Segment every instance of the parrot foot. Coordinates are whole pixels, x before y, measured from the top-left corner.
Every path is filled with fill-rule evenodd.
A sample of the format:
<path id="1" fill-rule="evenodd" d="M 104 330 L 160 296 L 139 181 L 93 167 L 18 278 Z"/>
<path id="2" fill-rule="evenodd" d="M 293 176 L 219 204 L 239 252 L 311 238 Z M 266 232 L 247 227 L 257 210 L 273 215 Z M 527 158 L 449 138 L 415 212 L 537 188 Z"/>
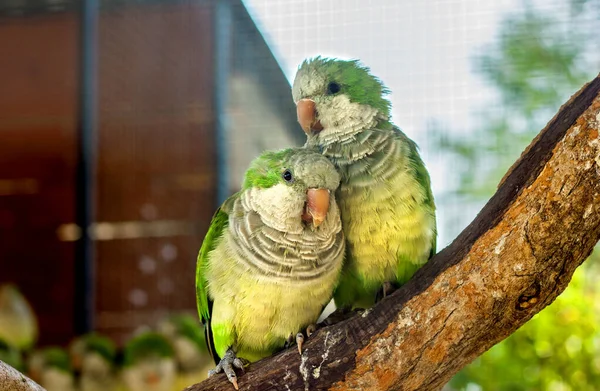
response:
<path id="1" fill-rule="evenodd" d="M 306 339 L 310 337 L 317 329 L 317 324 L 311 324 L 306 328 L 305 333 L 299 331 L 294 338 L 293 333 L 290 333 L 284 345 L 285 349 L 289 348 L 295 344 L 296 342 L 298 351 L 301 356 L 302 352 L 302 347 Z M 306 333 L 306 338 L 305 336 Z"/>
<path id="2" fill-rule="evenodd" d="M 384 298 L 390 295 L 399 288 L 397 287 L 399 286 L 391 282 L 387 281 L 385 282 L 384 282 L 381 288 L 378 292 L 376 296 L 376 302 L 380 301 Z"/>
<path id="3" fill-rule="evenodd" d="M 210 377 L 221 372 L 224 372 L 228 379 L 233 385 L 236 390 L 239 389 L 235 372 L 234 368 L 242 369 L 241 370 L 244 374 L 244 366 L 248 362 L 242 358 L 238 358 L 232 348 L 229 348 L 226 352 L 224 356 L 218 364 L 214 369 L 208 371 L 208 377 Z"/>
<path id="4" fill-rule="evenodd" d="M 294 345 L 295 339 L 294 341 L 294 336 L 291 332 L 284 343 L 284 349 L 287 349 Z"/>
<path id="5" fill-rule="evenodd" d="M 304 334 L 300 331 L 296 336 L 296 342 L 298 346 L 298 351 L 301 356 L 302 354 L 302 347 L 305 340 Z M 317 329 L 317 325 L 315 324 L 309 324 L 305 330 L 306 338 L 310 338 L 310 337 Z"/>

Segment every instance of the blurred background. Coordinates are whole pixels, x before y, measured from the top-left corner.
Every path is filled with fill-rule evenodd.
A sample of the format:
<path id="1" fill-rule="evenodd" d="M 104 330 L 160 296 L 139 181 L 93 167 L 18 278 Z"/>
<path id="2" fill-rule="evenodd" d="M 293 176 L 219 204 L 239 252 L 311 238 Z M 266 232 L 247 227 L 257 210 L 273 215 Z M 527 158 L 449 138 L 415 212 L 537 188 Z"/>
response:
<path id="1" fill-rule="evenodd" d="M 197 252 L 216 206 L 240 186 L 242 176 L 250 160 L 264 150 L 302 144 L 305 136 L 299 128 L 289 86 L 299 64 L 306 57 L 320 55 L 361 59 L 391 90 L 393 121 L 418 144 L 431 174 L 438 211 L 438 251 L 447 245 L 473 218 L 494 191 L 503 174 L 570 95 L 600 72 L 600 0 L 427 0 L 418 2 L 397 0 L 1 0 L 0 5 L 0 283 L 9 284 L 0 300 L 0 350 L 25 350 L 29 359 L 41 347 L 71 348 L 75 337 L 94 331 L 111 341 L 118 351 L 134 339 L 157 330 L 177 349 L 177 342 L 164 324 L 173 315 L 187 317 L 186 325 L 200 329 L 195 312 L 194 273 Z M 551 305 L 514 334 L 461 371 L 446 387 L 450 390 L 598 390 L 600 384 L 600 264 L 595 255 L 577 271 L 569 288 Z M 36 322 L 25 343 L 14 342 L 15 331 L 1 331 L 34 313 Z M 81 371 L 74 362 L 60 369 Z"/>

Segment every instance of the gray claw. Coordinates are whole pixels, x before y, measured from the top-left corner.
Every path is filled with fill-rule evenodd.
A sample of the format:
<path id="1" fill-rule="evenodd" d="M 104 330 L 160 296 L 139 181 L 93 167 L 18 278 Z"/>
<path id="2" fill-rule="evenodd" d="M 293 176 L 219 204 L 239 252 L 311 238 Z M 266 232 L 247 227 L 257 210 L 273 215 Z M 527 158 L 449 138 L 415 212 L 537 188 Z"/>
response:
<path id="1" fill-rule="evenodd" d="M 221 372 L 225 373 L 228 379 L 233 385 L 236 390 L 239 389 L 237 381 L 237 377 L 233 367 L 241 369 L 244 373 L 244 368 L 245 360 L 241 358 L 236 357 L 235 353 L 230 347 L 226 352 L 224 356 L 214 369 L 208 371 L 208 376 L 210 377 Z"/>
<path id="2" fill-rule="evenodd" d="M 383 296 L 384 298 L 391 294 L 392 293 L 397 289 L 392 282 L 384 282 L 382 287 L 383 291 Z"/>
<path id="3" fill-rule="evenodd" d="M 249 364 L 249 361 L 243 358 L 237 357 L 233 360 L 233 366 L 241 370 L 243 374 L 244 373 L 245 373 L 244 367 Z"/>
<path id="4" fill-rule="evenodd" d="M 284 349 L 288 349 L 289 348 L 293 345 L 295 341 L 294 336 L 291 332 L 284 343 Z"/>

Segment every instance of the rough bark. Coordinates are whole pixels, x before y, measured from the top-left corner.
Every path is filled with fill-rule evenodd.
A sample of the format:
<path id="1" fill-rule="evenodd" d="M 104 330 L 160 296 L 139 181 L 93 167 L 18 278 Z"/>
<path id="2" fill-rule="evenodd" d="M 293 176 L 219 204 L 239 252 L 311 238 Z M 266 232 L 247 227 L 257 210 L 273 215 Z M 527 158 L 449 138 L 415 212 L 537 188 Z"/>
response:
<path id="1" fill-rule="evenodd" d="M 600 75 L 572 97 L 532 142 L 502 180 L 497 191 L 471 224 L 447 247 L 426 264 L 406 285 L 365 313 L 321 330 L 307 341 L 302 357 L 293 348 L 253 364 L 238 379 L 240 390 L 438 390 L 459 370 L 492 346 L 509 335 L 549 304 L 566 288 L 574 271 L 589 255 L 600 236 Z M 233 389 L 222 374 L 188 388 L 192 391 Z"/>
<path id="2" fill-rule="evenodd" d="M 0 360 L 0 391 L 45 391 L 45 389 L 12 367 Z"/>

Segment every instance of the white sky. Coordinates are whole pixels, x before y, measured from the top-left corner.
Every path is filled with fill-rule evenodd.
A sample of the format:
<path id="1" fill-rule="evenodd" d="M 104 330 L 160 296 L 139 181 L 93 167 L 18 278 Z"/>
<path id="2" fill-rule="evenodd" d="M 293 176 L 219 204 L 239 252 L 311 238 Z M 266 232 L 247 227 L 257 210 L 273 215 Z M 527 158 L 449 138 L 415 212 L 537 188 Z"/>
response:
<path id="1" fill-rule="evenodd" d="M 472 57 L 486 45 L 494 41 L 503 15 L 509 11 L 520 10 L 520 2 L 516 0 L 424 0 L 418 1 L 398 0 L 243 0 L 291 83 L 301 61 L 307 57 L 319 55 L 361 59 L 392 91 L 393 121 L 420 145 L 423 157 L 431 174 L 436 200 L 445 188 L 445 170 L 451 169 L 451 162 L 430 149 L 424 133 L 428 119 L 434 118 L 448 122 L 453 129 L 474 129 L 473 117 L 469 114 L 477 107 L 494 96 L 479 77 L 472 73 Z M 443 232 L 444 209 L 439 207 L 440 237 L 438 242 L 441 249 L 450 239 Z"/>

